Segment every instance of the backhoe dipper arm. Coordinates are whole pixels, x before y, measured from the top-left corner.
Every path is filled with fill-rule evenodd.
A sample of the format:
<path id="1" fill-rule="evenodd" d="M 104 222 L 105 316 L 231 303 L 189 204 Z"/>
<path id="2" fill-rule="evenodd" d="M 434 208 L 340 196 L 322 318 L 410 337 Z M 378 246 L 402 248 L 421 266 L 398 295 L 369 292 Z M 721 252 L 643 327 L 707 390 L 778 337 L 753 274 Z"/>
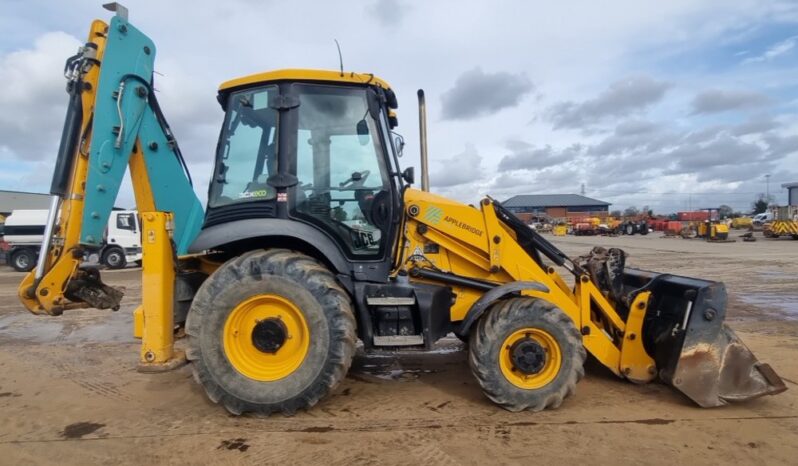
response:
<path id="1" fill-rule="evenodd" d="M 192 188 L 189 174 L 174 138 L 160 110 L 152 86 L 155 46 L 151 40 L 128 22 L 126 16 L 118 11 L 108 25 L 98 20 L 93 22 L 89 35 L 89 43 L 67 62 L 68 91 L 70 99 L 51 189 L 53 197 L 45 238 L 36 269 L 27 276 L 20 287 L 19 295 L 24 305 L 33 313 L 59 314 L 65 309 L 79 307 L 118 308 L 121 293 L 102 284 L 96 272 L 79 268 L 84 251 L 101 247 L 105 229 L 128 165 L 130 168 L 138 212 L 169 212 L 172 219 L 171 227 L 174 254 L 185 254 L 201 227 L 203 216 L 202 206 Z"/>

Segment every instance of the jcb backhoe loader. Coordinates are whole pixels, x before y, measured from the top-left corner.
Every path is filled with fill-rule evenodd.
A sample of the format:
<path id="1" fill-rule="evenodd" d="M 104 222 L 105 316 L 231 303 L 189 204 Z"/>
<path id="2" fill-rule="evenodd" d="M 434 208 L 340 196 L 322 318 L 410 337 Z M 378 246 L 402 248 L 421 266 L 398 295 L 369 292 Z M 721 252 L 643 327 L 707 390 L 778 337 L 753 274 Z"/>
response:
<path id="1" fill-rule="evenodd" d="M 94 21 L 86 45 L 67 62 L 69 105 L 53 180 L 51 213 L 39 263 L 18 288 L 21 300 L 32 313 L 55 315 L 76 307 L 119 308 L 122 293 L 102 283 L 97 271 L 80 266 L 85 251 L 96 247 L 128 166 L 143 224 L 143 303 L 135 312 L 135 335 L 142 338 L 140 369 L 154 371 L 172 368 L 182 361 L 172 342 L 175 329 L 184 326 L 188 338 L 186 355 L 208 396 L 231 412 L 290 413 L 313 406 L 342 380 L 349 368 L 359 339 L 367 351 L 383 348 L 428 348 L 450 332 L 468 341 L 469 365 L 488 398 L 510 410 L 557 408 L 576 389 L 588 352 L 617 376 L 640 383 L 658 379 L 671 385 L 701 406 L 710 407 L 786 390 L 782 381 L 768 365 L 760 363 L 725 324 L 726 294 L 722 283 L 625 268 L 623 251 L 597 249 L 574 261 L 490 198 L 472 207 L 428 192 L 423 92 L 419 91 L 422 152 L 422 190 L 414 189 L 412 168 L 401 172 L 395 136 L 397 99 L 389 84 L 371 74 L 290 69 L 256 74 L 223 83 L 217 98 L 226 113 L 204 213 L 195 193 L 175 140 L 153 94 L 154 43 L 130 23 L 122 6 L 111 4 L 116 14 L 109 23 Z M 572 285 L 558 271 L 573 275 Z"/>

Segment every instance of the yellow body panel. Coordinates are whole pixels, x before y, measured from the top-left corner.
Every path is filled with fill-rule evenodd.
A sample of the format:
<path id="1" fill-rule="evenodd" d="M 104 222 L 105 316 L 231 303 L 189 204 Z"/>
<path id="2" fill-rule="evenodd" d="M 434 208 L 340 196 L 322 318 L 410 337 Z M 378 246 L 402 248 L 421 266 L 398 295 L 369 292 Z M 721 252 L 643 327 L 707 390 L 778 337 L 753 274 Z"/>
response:
<path id="1" fill-rule="evenodd" d="M 650 382 L 656 375 L 656 365 L 654 360 L 645 350 L 643 342 L 643 324 L 650 297 L 652 292 L 646 291 L 638 294 L 631 305 L 629 315 L 626 322 L 627 328 L 622 345 L 621 360 L 621 371 L 627 379 L 640 383 Z"/>
<path id="2" fill-rule="evenodd" d="M 732 219 L 732 228 L 736 229 L 740 229 L 752 227 L 753 223 L 752 221 L 753 219 L 749 217 L 739 217 Z"/>
<path id="3" fill-rule="evenodd" d="M 344 72 L 328 70 L 300 69 L 283 69 L 254 74 L 233 79 L 225 82 L 220 85 L 219 90 L 222 91 L 238 87 L 262 83 L 278 81 L 314 81 L 366 85 L 371 84 L 376 85 L 385 89 L 390 89 L 390 85 L 383 80 L 369 73 Z"/>

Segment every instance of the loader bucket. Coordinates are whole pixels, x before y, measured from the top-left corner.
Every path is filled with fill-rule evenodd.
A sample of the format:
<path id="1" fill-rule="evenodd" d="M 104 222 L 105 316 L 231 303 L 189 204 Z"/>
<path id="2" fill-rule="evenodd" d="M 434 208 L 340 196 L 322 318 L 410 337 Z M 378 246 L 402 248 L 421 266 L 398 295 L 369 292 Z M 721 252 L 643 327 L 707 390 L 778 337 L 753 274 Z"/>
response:
<path id="1" fill-rule="evenodd" d="M 777 394 L 787 390 L 784 382 L 768 364 L 760 363 L 731 329 L 724 324 L 726 312 L 727 296 L 723 283 L 632 269 L 624 269 L 624 287 L 631 292 L 644 288 L 653 292 L 644 322 L 643 335 L 645 348 L 656 362 L 660 379 L 678 390 L 702 407 L 714 407 L 761 396 Z"/>

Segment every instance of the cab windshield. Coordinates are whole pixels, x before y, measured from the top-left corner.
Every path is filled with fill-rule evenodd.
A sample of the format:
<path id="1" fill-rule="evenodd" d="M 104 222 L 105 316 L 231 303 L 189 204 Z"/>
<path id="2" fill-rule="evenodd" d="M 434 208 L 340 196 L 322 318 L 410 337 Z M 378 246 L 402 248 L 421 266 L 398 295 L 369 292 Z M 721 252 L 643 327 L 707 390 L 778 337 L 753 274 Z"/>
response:
<path id="1" fill-rule="evenodd" d="M 262 88 L 239 92 L 232 94 L 218 149 L 217 163 L 209 194 L 209 207 L 218 207 L 234 203 L 270 200 L 276 198 L 276 190 L 267 183 L 268 178 L 277 173 L 277 127 L 278 111 L 269 107 L 270 95 L 278 92 L 276 85 Z"/>

